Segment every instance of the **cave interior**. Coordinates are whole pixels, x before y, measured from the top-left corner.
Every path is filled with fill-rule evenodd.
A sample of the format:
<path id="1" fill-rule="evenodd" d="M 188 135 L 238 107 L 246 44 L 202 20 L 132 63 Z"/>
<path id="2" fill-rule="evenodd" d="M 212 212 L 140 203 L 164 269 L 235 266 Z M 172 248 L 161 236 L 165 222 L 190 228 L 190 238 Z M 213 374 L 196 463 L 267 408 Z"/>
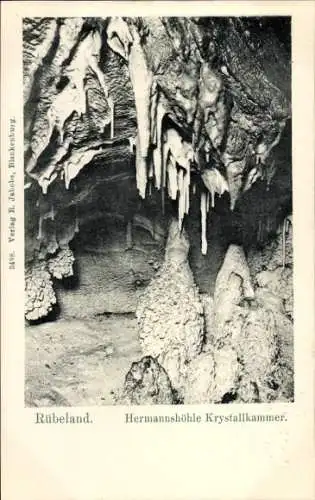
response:
<path id="1" fill-rule="evenodd" d="M 200 17 L 74 18 L 24 18 L 23 23 L 23 86 L 24 93 L 26 400 L 28 405 L 132 404 L 293 401 L 293 298 L 291 108 L 291 25 L 289 17 Z"/>

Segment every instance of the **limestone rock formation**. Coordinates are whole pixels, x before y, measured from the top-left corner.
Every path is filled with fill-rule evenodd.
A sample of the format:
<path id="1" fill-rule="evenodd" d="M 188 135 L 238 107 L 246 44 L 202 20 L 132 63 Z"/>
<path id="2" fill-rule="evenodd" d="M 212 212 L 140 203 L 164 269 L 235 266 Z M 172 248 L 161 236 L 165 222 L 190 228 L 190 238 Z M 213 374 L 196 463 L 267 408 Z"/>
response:
<path id="1" fill-rule="evenodd" d="M 58 306 L 71 316 L 134 313 L 138 296 L 137 317 L 143 360 L 134 363 L 126 378 L 123 398 L 128 404 L 258 402 L 293 400 L 293 288 L 291 161 L 291 71 L 290 22 L 289 18 L 185 17 L 74 17 L 70 18 L 24 18 L 23 23 L 24 138 L 25 203 L 25 318 L 30 321 L 43 319 L 55 308 L 58 295 Z M 73 307 L 60 291 L 64 285 L 71 287 Z M 168 238 L 165 246 L 165 229 L 170 221 Z"/>
<path id="2" fill-rule="evenodd" d="M 65 277 L 73 276 L 73 267 L 74 257 L 70 248 L 65 248 L 52 255 L 48 261 L 42 260 L 34 265 L 27 268 L 25 278 L 25 316 L 27 320 L 37 320 L 46 316 L 52 311 L 57 301 L 53 286 L 53 278 L 60 280 Z"/>
<path id="3" fill-rule="evenodd" d="M 123 389 L 121 395 L 117 396 L 120 404 L 133 405 L 164 404 L 174 404 L 175 400 L 172 387 L 168 375 L 162 366 L 151 356 L 145 356 L 139 361 L 133 363 L 125 378 Z"/>
<path id="4" fill-rule="evenodd" d="M 252 280 L 244 251 L 238 246 L 232 245 L 228 249 L 222 266 L 217 277 L 213 304 L 209 299 L 204 301 L 205 314 L 208 313 L 207 342 L 203 347 L 204 351 L 191 362 L 186 373 L 184 401 L 188 403 L 201 402 L 205 403 L 240 402 L 292 401 L 294 394 L 293 367 L 294 363 L 292 322 L 286 311 L 284 299 L 266 286 L 269 282 L 262 281 L 263 272 L 259 273 Z M 271 268 L 277 261 L 279 252 L 277 245 L 269 255 L 269 264 Z M 279 293 L 286 275 L 273 275 L 272 283 L 277 283 Z M 253 282 L 259 285 L 254 290 Z"/>
<path id="5" fill-rule="evenodd" d="M 170 225 L 165 254 L 165 261 L 155 277 L 146 289 L 139 301 L 136 314 L 139 326 L 139 337 L 144 354 L 156 356 L 168 373 L 175 389 L 180 390 L 187 364 L 200 353 L 204 342 L 204 321 L 202 304 L 188 261 L 189 242 L 184 230 L 179 230 L 178 223 L 175 219 Z"/>
<path id="6" fill-rule="evenodd" d="M 249 270 L 243 249 L 238 245 L 232 245 L 229 246 L 222 266 L 218 274 L 216 281 L 214 299 L 215 327 L 218 332 L 223 329 L 225 324 L 233 318 L 233 308 L 238 305 L 242 299 L 254 300 L 254 293 Z"/>
<path id="7" fill-rule="evenodd" d="M 56 303 L 56 297 L 53 288 L 50 274 L 46 269 L 45 263 L 38 264 L 32 268 L 27 269 L 25 275 L 25 294 L 26 298 L 25 303 L 25 316 L 27 320 L 36 320 L 47 315 L 48 313 L 52 311 L 53 307 Z"/>
<path id="8" fill-rule="evenodd" d="M 56 236 L 66 220 L 69 227 L 69 243 L 79 230 L 77 213 L 86 211 L 86 205 L 96 211 L 95 186 L 106 186 L 109 181 L 119 183 L 127 176 L 136 182 L 136 194 L 145 199 L 158 190 L 161 194 L 161 203 L 165 210 L 165 194 L 178 203 L 178 215 L 180 222 L 190 211 L 191 199 L 194 195 L 191 186 L 192 174 L 200 178 L 202 189 L 196 193 L 200 199 L 202 231 L 202 254 L 207 252 L 206 220 L 215 205 L 215 199 L 228 191 L 232 210 L 244 192 L 248 191 L 260 179 L 265 179 L 277 170 L 279 162 L 274 153 L 290 117 L 290 52 L 287 40 L 279 35 L 283 26 L 289 32 L 284 20 L 235 18 L 149 18 L 75 18 L 25 18 L 23 22 L 23 58 L 25 137 L 25 206 L 28 213 L 26 228 L 28 263 L 63 246 Z M 123 199 L 128 199 L 128 189 Z"/>

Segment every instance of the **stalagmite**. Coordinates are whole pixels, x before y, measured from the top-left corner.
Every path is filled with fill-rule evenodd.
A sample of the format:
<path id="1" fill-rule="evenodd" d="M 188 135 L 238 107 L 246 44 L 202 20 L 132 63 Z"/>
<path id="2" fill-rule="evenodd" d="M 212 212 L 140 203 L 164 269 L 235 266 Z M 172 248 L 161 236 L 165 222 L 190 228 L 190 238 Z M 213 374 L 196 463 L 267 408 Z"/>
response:
<path id="1" fill-rule="evenodd" d="M 202 192 L 201 195 L 200 209 L 201 211 L 201 251 L 202 255 L 206 255 L 207 253 L 207 237 L 206 232 L 207 212 L 207 208 L 206 193 Z"/>

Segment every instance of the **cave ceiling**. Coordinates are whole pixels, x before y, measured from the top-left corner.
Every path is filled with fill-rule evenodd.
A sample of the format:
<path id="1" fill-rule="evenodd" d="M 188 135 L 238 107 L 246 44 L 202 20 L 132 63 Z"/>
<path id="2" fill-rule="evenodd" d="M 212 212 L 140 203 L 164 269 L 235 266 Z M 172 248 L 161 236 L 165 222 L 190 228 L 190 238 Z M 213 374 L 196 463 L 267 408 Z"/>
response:
<path id="1" fill-rule="evenodd" d="M 39 251 L 44 255 L 66 247 L 78 231 L 84 215 L 92 211 L 103 185 L 105 199 L 110 190 L 117 195 L 121 186 L 121 203 L 129 207 L 128 195 L 136 204 L 151 196 L 161 197 L 161 211 L 167 200 L 177 201 L 179 224 L 189 212 L 192 196 L 199 196 L 201 217 L 205 218 L 219 196 L 228 194 L 230 210 L 251 190 L 259 178 L 268 188 L 277 171 L 285 170 L 284 190 L 290 191 L 290 165 L 284 168 L 283 163 L 290 161 L 290 152 L 279 154 L 279 145 L 288 134 L 291 115 L 291 75 L 290 24 L 288 18 L 173 18 L 169 17 L 135 18 L 81 18 L 25 18 L 23 24 L 24 132 L 25 157 L 26 246 L 29 258 Z M 204 238 L 201 250 L 206 253 L 206 242 Z"/>

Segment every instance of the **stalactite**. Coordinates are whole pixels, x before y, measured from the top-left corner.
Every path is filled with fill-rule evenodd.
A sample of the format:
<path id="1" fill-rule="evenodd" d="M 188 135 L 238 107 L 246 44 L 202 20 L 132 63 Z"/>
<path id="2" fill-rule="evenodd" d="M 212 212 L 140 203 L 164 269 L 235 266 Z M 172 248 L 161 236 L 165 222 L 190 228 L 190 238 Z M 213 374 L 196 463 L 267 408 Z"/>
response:
<path id="1" fill-rule="evenodd" d="M 129 137 L 129 151 L 132 155 L 134 152 L 134 150 L 136 146 L 136 138 L 134 137 Z"/>
<path id="2" fill-rule="evenodd" d="M 112 50 L 120 55 L 123 59 L 128 60 L 129 51 L 131 46 L 133 42 L 133 38 L 130 31 L 127 23 L 120 17 L 112 17 L 108 25 L 107 30 L 107 41 L 109 46 Z"/>
<path id="3" fill-rule="evenodd" d="M 170 155 L 168 159 L 167 166 L 167 175 L 168 189 L 168 193 L 169 197 L 173 200 L 176 200 L 177 196 L 178 187 L 177 170 L 176 163 L 172 155 Z"/>
<path id="4" fill-rule="evenodd" d="M 183 169 L 179 169 L 177 175 L 177 182 L 179 194 L 178 203 L 178 225 L 180 230 L 182 229 L 182 225 L 185 211 L 185 199 L 184 178 L 184 173 Z"/>
<path id="5" fill-rule="evenodd" d="M 206 229 L 207 219 L 207 206 L 206 193 L 202 191 L 201 196 L 200 204 L 201 216 L 201 251 L 202 255 L 206 255 L 207 253 L 207 233 Z"/>
<path id="6" fill-rule="evenodd" d="M 191 180 L 190 175 L 190 167 L 186 172 L 184 180 L 185 194 L 185 214 L 187 214 L 188 215 L 190 207 L 190 184 Z"/>
<path id="7" fill-rule="evenodd" d="M 102 39 L 99 32 L 93 30 L 82 40 L 78 46 L 75 54 L 69 66 L 66 68 L 65 73 L 76 86 L 84 92 L 84 88 L 83 79 L 89 67 L 96 76 L 101 86 L 105 97 L 108 98 L 108 90 L 105 81 L 104 75 L 99 66 L 100 55 L 102 44 Z"/>
<path id="8" fill-rule="evenodd" d="M 26 168 L 27 172 L 31 173 L 35 166 L 40 155 L 49 144 L 54 128 L 58 129 L 61 147 L 64 140 L 64 124 L 75 111 L 80 117 L 86 113 L 86 95 L 84 86 L 84 82 L 88 69 L 91 69 L 98 79 L 106 99 L 108 98 L 108 93 L 103 74 L 99 67 L 99 61 L 102 42 L 99 32 L 91 32 L 78 46 L 70 64 L 64 69 L 63 74 L 69 78 L 69 82 L 61 92 L 55 96 L 47 112 L 45 123 L 46 129 L 44 134 L 42 130 L 34 135 L 32 141 L 32 152 L 31 157 Z M 43 191 L 52 181 L 50 177 L 48 182 L 43 177 L 42 182 Z"/>
<path id="9" fill-rule="evenodd" d="M 113 139 L 114 137 L 114 102 L 112 98 L 108 96 L 107 100 L 110 110 L 110 138 Z"/>
<path id="10" fill-rule="evenodd" d="M 39 218 L 38 229 L 37 240 L 41 241 L 43 237 L 43 221 L 44 219 L 42 215 L 41 214 Z"/>
<path id="11" fill-rule="evenodd" d="M 261 163 L 261 164 L 265 164 L 266 160 L 268 157 L 273 148 L 279 144 L 282 134 L 283 131 L 286 124 L 286 120 L 283 120 L 278 123 L 278 129 L 272 141 L 263 141 L 259 143 L 256 147 L 256 164 Z"/>
<path id="12" fill-rule="evenodd" d="M 63 158 L 68 152 L 72 141 L 72 134 L 67 135 L 62 144 L 58 148 L 56 152 L 51 159 L 46 167 L 39 172 L 32 172 L 28 174 L 31 178 L 36 179 L 42 190 L 43 194 L 47 194 L 47 191 L 50 184 L 57 178 L 58 174 L 56 171 L 56 166 Z"/>
<path id="13" fill-rule="evenodd" d="M 41 178 L 39 181 L 39 185 L 41 186 L 43 194 L 46 195 L 48 190 L 49 185 L 57 178 L 57 173 L 55 172 L 53 172 L 49 178 L 45 177 Z"/>
<path id="14" fill-rule="evenodd" d="M 156 105 L 156 120 L 155 133 L 153 139 L 155 139 L 156 146 L 153 150 L 153 159 L 155 178 L 155 185 L 157 189 L 160 189 L 163 184 L 163 168 L 165 172 L 165 168 L 163 166 L 163 157 L 162 134 L 162 127 L 163 119 L 166 113 L 166 107 L 160 97 Z"/>
<path id="15" fill-rule="evenodd" d="M 68 191 L 70 184 L 71 180 L 75 178 L 83 167 L 90 163 L 99 150 L 95 149 L 87 149 L 85 150 L 80 150 L 72 153 L 71 159 L 67 163 L 67 160 L 64 164 L 64 174 L 65 186 Z"/>
<path id="16" fill-rule="evenodd" d="M 215 168 L 205 170 L 202 174 L 202 179 L 211 196 L 211 207 L 214 208 L 215 204 L 215 194 L 217 194 L 221 197 L 224 192 L 229 191 L 229 188 L 227 182 L 219 171 Z"/>
<path id="17" fill-rule="evenodd" d="M 138 31 L 133 24 L 128 25 L 122 18 L 112 18 L 107 29 L 108 43 L 112 50 L 121 55 L 124 59 L 128 61 L 129 73 L 134 93 L 138 129 L 136 159 L 137 187 L 141 197 L 145 199 L 147 179 L 147 164 L 148 154 L 151 138 L 150 110 L 151 108 L 151 91 L 153 83 L 153 75 L 148 67 Z"/>
<path id="18" fill-rule="evenodd" d="M 63 20 L 58 31 L 59 44 L 51 64 L 47 67 L 47 71 L 43 72 L 38 83 L 41 89 L 39 95 L 37 96 L 38 106 L 36 107 L 35 120 L 32 127 L 30 143 L 31 153 L 26 168 L 27 173 L 30 173 L 34 168 L 40 155 L 48 145 L 53 131 L 54 125 L 49 119 L 47 112 L 47 107 L 53 103 L 56 91 L 55 87 L 51 85 L 51 80 L 53 76 L 61 73 L 63 63 L 69 56 L 71 50 L 76 42 L 84 21 L 82 18 L 70 18 Z"/>
<path id="19" fill-rule="evenodd" d="M 150 121 L 151 129 L 150 133 L 151 137 L 151 145 L 153 146 L 157 146 L 158 139 L 157 136 L 157 116 L 158 108 L 159 94 L 156 79 L 153 77 L 151 88 L 150 103 Z"/>
<path id="20" fill-rule="evenodd" d="M 139 194 L 143 199 L 145 198 L 147 182 L 147 168 L 146 159 L 143 158 L 141 154 L 141 150 L 139 134 L 138 132 L 136 143 L 136 176 L 137 188 L 139 192 Z"/>

